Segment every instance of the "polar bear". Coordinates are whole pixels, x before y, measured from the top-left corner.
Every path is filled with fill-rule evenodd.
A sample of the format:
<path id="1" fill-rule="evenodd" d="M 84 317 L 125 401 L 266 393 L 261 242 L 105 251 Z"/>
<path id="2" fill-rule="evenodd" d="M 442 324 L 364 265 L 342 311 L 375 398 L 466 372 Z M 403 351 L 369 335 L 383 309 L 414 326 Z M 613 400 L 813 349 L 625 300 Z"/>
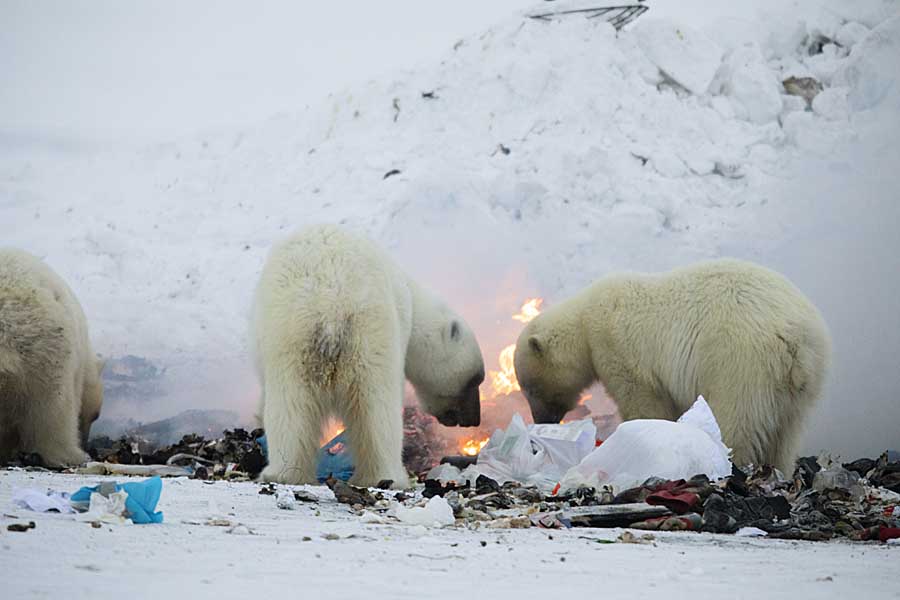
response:
<path id="1" fill-rule="evenodd" d="M 26 252 L 14 249 L 0 249 L 0 461 L 7 461 L 20 451 L 38 453 L 48 465 L 59 466 L 83 463 L 87 457 L 82 448 L 87 442 L 90 426 L 100 413 L 103 397 L 101 377 L 102 363 L 95 356 L 89 340 L 86 319 L 80 304 L 66 283 L 42 261 Z"/>
<path id="2" fill-rule="evenodd" d="M 267 438 L 269 463 L 260 476 L 264 480 L 294 484 L 315 482 L 316 455 L 324 419 L 332 415 L 344 420 L 355 460 L 354 484 L 372 486 L 382 480 L 393 480 L 396 487 L 404 487 L 409 480 L 402 463 L 402 404 L 405 378 L 412 384 L 425 410 L 447 426 L 476 426 L 480 424 L 480 385 L 484 379 L 483 359 L 473 332 L 460 317 L 403 273 L 373 242 L 328 224 L 303 230 L 272 248 L 258 284 L 253 311 L 254 354 L 262 387 L 261 415 Z"/>
<path id="3" fill-rule="evenodd" d="M 518 339 L 514 360 L 516 375 L 537 422 L 557 422 L 577 404 L 581 391 L 598 380 L 617 403 L 624 420 L 643 418 L 675 419 L 703 394 L 720 424 L 724 440 L 733 450 L 735 464 L 770 463 L 790 473 L 803 421 L 821 393 L 830 358 L 830 339 L 822 317 L 809 300 L 784 277 L 759 265 L 731 259 L 704 262 L 656 275 L 622 273 L 601 279 L 572 298 L 546 311 L 528 324 Z"/>

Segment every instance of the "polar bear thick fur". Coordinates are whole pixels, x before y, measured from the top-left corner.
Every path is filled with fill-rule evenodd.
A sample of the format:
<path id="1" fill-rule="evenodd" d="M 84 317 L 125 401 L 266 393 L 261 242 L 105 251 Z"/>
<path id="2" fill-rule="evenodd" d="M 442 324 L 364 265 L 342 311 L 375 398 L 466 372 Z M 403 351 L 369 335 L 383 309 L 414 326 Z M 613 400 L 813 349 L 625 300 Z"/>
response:
<path id="1" fill-rule="evenodd" d="M 603 278 L 572 298 L 546 311 L 528 324 L 518 339 L 515 356 L 515 372 L 537 422 L 557 422 L 578 403 L 580 392 L 598 380 L 615 401 L 624 420 L 642 418 L 677 419 L 701 394 L 708 400 L 736 463 L 771 463 L 790 473 L 803 421 L 821 393 L 830 358 L 829 334 L 819 312 L 798 289 L 778 273 L 747 262 L 727 259 L 704 262 L 659 275 L 621 274 Z"/>
<path id="2" fill-rule="evenodd" d="M 460 317 L 404 274 L 374 243 L 333 226 L 317 226 L 302 231 L 272 248 L 256 292 L 253 325 L 257 368 L 263 389 L 261 415 L 268 442 L 268 464 L 261 476 L 263 480 L 295 484 L 315 482 L 316 456 L 324 420 L 333 415 L 344 421 L 355 461 L 354 484 L 371 486 L 386 478 L 402 488 L 409 481 L 402 462 L 402 406 L 405 378 L 412 384 L 425 410 L 445 425 L 476 426 L 480 423 L 479 386 L 485 377 L 482 356 L 473 332 Z"/>
<path id="3" fill-rule="evenodd" d="M 41 260 L 25 252 L 13 249 L 0 249 L 0 461 L 7 461 L 18 452 L 38 452 L 47 464 L 57 466 L 81 464 L 88 458 L 81 446 L 86 443 L 91 425 L 100 413 L 103 396 L 101 377 L 102 363 L 96 359 L 89 340 L 86 318 L 78 301 L 66 283 Z"/>

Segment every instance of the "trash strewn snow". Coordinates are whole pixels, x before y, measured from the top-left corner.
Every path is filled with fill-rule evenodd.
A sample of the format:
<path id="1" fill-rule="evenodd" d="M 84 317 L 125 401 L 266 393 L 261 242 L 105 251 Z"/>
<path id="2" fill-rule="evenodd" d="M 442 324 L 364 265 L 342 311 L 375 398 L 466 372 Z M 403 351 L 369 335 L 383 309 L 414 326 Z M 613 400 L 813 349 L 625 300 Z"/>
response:
<path id="1" fill-rule="evenodd" d="M 619 490 L 636 486 L 653 476 L 671 480 L 688 479 L 698 474 L 703 474 L 714 480 L 731 474 L 730 450 L 723 444 L 719 427 L 709 406 L 701 396 L 676 422 L 651 419 L 632 420 L 622 423 L 606 441 L 565 474 L 561 482 L 561 490 L 571 490 L 583 486 L 599 487 L 607 485 Z"/>

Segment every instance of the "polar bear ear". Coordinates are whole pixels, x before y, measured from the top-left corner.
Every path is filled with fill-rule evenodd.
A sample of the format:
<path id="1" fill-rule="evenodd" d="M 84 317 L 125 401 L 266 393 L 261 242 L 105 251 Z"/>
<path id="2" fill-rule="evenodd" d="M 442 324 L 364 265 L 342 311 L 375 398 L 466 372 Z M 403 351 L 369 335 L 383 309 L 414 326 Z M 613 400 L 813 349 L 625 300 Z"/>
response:
<path id="1" fill-rule="evenodd" d="M 528 338 L 528 343 L 529 347 L 534 354 L 538 356 L 543 356 L 543 346 L 538 337 L 533 335 Z"/>

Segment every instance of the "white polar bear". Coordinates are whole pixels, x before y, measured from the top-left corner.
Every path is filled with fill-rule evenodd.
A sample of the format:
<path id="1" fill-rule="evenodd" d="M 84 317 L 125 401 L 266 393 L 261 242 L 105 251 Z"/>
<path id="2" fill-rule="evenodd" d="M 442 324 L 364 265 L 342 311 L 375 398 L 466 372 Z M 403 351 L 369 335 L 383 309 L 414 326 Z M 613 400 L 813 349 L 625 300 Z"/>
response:
<path id="1" fill-rule="evenodd" d="M 86 444 L 91 424 L 99 415 L 103 397 L 101 377 L 102 363 L 96 359 L 89 341 L 86 319 L 80 304 L 64 281 L 39 259 L 25 252 L 13 249 L 0 249 L 0 460 L 9 460 L 17 451 L 38 453 L 48 465 L 59 466 L 83 463 L 87 457 L 80 444 Z"/>
<path id="2" fill-rule="evenodd" d="M 458 315 L 411 280 L 374 243 L 333 226 L 315 226 L 302 231 L 274 247 L 264 268 L 256 293 L 253 321 L 255 359 L 263 390 L 261 414 L 268 442 L 268 464 L 261 476 L 263 480 L 295 484 L 315 482 L 315 462 L 323 421 L 333 414 L 344 421 L 355 461 L 354 484 L 370 486 L 388 478 L 401 488 L 409 481 L 402 463 L 402 404 L 404 379 L 409 379 L 425 409 L 445 425 L 476 426 L 480 424 L 479 386 L 485 377 L 482 356 L 472 331 Z"/>
<path id="3" fill-rule="evenodd" d="M 675 419 L 703 394 L 721 425 L 724 440 L 733 450 L 736 464 L 771 463 L 790 473 L 802 423 L 820 394 L 830 359 L 830 337 L 818 311 L 795 286 L 775 272 L 747 262 L 728 259 L 705 262 L 658 275 L 622 274 L 603 278 L 572 298 L 546 311 L 527 325 L 517 341 L 515 371 L 537 422 L 556 422 L 577 403 L 581 391 L 598 380 L 617 403 L 623 419 L 650 418 Z"/>

